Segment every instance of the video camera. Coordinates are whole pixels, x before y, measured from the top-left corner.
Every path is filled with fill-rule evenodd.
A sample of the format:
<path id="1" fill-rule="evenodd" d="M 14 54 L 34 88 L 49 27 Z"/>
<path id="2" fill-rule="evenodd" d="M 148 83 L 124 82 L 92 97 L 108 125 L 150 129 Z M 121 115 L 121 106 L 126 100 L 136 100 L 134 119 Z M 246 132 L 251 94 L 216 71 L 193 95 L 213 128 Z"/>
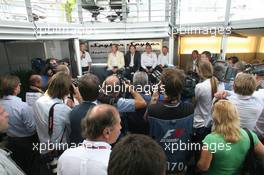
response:
<path id="1" fill-rule="evenodd" d="M 150 77 L 151 83 L 157 83 L 161 81 L 161 77 L 160 79 L 161 76 L 161 72 L 158 70 L 154 70 L 151 74 L 151 79 Z"/>
<path id="2" fill-rule="evenodd" d="M 248 64 L 245 66 L 246 68 L 244 72 L 247 73 L 253 74 L 261 76 L 264 76 L 264 63 L 259 63 L 261 64 Z"/>
<path id="3" fill-rule="evenodd" d="M 197 73 L 190 71 L 188 71 L 185 80 L 185 84 L 182 95 L 183 98 L 191 98 L 195 96 L 195 88 L 196 84 L 198 84 L 200 80 L 200 79 Z"/>

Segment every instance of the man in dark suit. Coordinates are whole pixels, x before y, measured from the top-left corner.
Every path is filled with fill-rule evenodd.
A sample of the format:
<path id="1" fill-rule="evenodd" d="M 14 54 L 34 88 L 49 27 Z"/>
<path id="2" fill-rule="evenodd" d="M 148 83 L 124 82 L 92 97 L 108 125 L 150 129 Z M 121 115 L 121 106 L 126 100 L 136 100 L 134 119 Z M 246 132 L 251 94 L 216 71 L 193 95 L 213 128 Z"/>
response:
<path id="1" fill-rule="evenodd" d="M 141 56 L 140 52 L 136 50 L 136 46 L 132 44 L 129 46 L 129 50 L 125 56 L 125 65 L 126 71 L 128 76 L 131 75 L 132 72 L 135 72 L 139 70 L 141 66 Z M 129 77 L 128 77 L 129 79 L 131 78 Z"/>

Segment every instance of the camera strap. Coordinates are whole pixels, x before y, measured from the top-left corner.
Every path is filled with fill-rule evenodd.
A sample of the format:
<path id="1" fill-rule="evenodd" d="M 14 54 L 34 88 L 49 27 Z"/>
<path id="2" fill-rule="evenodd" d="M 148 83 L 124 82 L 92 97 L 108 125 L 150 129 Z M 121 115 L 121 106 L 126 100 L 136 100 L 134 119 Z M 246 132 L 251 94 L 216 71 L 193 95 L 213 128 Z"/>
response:
<path id="1" fill-rule="evenodd" d="M 55 105 L 59 104 L 61 103 L 54 103 L 51 107 L 49 111 L 48 126 L 48 133 L 50 137 L 50 141 L 51 139 L 51 137 L 53 133 L 54 123 L 54 109 Z M 66 128 L 66 127 L 65 125 L 63 132 L 60 142 L 61 144 Z"/>

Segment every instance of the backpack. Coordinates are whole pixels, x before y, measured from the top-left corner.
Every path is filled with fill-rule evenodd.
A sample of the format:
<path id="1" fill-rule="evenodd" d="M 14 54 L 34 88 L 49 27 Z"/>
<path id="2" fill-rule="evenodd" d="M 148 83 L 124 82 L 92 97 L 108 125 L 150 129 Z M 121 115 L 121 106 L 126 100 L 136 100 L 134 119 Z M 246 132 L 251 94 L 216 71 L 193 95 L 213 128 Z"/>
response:
<path id="1" fill-rule="evenodd" d="M 258 160 L 257 156 L 254 151 L 254 146 L 253 137 L 250 131 L 246 128 L 244 130 L 246 131 L 248 136 L 249 136 L 250 142 L 250 147 L 247 153 L 243 166 L 242 170 L 241 175 L 263 175 L 264 173 L 264 169 L 261 161 L 259 160 Z"/>

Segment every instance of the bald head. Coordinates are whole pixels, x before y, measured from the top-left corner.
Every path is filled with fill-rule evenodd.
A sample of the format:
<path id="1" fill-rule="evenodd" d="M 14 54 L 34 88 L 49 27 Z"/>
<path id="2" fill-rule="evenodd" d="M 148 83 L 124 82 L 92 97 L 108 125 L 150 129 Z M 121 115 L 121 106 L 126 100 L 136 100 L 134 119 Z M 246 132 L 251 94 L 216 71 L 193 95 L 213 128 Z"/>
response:
<path id="1" fill-rule="evenodd" d="M 82 133 L 84 138 L 91 140 L 98 140 L 98 138 L 104 138 L 105 130 L 109 130 L 109 131 L 113 130 L 116 124 L 120 123 L 120 118 L 119 113 L 116 108 L 110 105 L 104 104 L 99 104 L 101 105 L 96 105 L 96 106 L 89 110 L 82 122 Z"/>
<path id="2" fill-rule="evenodd" d="M 29 83 L 32 87 L 33 86 L 40 88 L 42 87 L 42 79 L 40 75 L 31 75 L 29 79 Z"/>
<path id="3" fill-rule="evenodd" d="M 114 116 L 120 115 L 119 114 L 119 113 L 116 108 L 110 105 L 106 104 L 101 104 L 99 105 L 98 105 L 91 109 L 92 110 L 87 113 L 87 117 L 89 117 L 90 119 L 97 118 L 101 118 L 106 117 L 108 116 L 103 114 L 110 114 Z M 89 112 L 89 116 L 88 114 Z"/>
<path id="4" fill-rule="evenodd" d="M 105 85 L 109 85 L 113 86 L 119 84 L 120 84 L 120 82 L 117 76 L 112 75 L 112 76 L 107 77 L 105 81 Z"/>

